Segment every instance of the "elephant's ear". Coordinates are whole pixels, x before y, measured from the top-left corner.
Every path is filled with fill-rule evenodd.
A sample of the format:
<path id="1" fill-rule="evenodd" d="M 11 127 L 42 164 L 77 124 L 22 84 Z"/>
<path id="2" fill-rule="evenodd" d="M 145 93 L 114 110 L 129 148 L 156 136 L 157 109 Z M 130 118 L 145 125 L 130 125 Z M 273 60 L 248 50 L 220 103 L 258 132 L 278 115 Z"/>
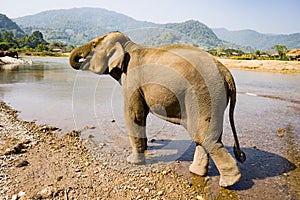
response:
<path id="1" fill-rule="evenodd" d="M 123 66 L 122 66 L 124 61 L 125 55 L 124 49 L 123 49 L 122 45 L 118 42 L 117 42 L 110 52 L 109 55 L 108 65 L 109 69 L 109 73 L 110 73 L 117 68 L 122 70 Z"/>

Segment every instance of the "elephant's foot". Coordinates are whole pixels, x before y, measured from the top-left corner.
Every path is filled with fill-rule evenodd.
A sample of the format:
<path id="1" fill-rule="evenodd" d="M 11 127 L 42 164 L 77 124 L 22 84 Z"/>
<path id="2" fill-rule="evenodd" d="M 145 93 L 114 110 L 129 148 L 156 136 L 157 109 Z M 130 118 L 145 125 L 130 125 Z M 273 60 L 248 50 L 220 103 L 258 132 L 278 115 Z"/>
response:
<path id="1" fill-rule="evenodd" d="M 210 153 L 210 154 L 220 173 L 220 180 L 219 185 L 222 187 L 227 187 L 231 186 L 237 182 L 241 179 L 241 174 L 237 164 L 230 154 L 227 152 L 222 143 L 216 143 L 216 144 Z"/>
<path id="2" fill-rule="evenodd" d="M 138 137 L 130 136 L 130 140 L 132 148 L 132 152 L 130 156 L 127 157 L 127 162 L 134 164 L 145 164 L 145 157 L 144 152 L 146 151 L 147 147 L 147 139 L 144 135 L 144 137 Z"/>
<path id="3" fill-rule="evenodd" d="M 127 157 L 127 162 L 138 165 L 145 164 L 146 164 L 145 157 L 144 153 L 132 153 L 131 155 Z"/>
<path id="4" fill-rule="evenodd" d="M 200 176 L 206 176 L 208 171 L 208 156 L 202 146 L 198 145 L 195 150 L 194 157 L 193 161 L 189 168 L 189 171 Z"/>
<path id="5" fill-rule="evenodd" d="M 202 167 L 198 165 L 192 163 L 189 167 L 189 171 L 192 173 L 196 174 L 200 176 L 204 176 L 202 177 L 206 176 L 208 171 L 206 167 Z"/>
<path id="6" fill-rule="evenodd" d="M 220 179 L 219 184 L 220 186 L 225 188 L 233 185 L 238 182 L 241 178 L 242 176 L 239 170 L 234 170 L 229 173 L 227 174 L 222 173 Z M 235 173 L 232 172 L 236 171 L 235 172 Z"/>

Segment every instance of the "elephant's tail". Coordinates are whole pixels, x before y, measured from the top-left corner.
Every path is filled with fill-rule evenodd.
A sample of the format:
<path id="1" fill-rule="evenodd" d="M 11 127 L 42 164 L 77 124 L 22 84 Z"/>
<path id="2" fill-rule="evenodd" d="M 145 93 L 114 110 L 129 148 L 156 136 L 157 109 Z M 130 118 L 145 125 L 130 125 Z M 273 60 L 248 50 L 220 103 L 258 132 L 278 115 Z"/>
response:
<path id="1" fill-rule="evenodd" d="M 234 149 L 234 153 L 237 160 L 242 163 L 246 160 L 246 156 L 244 152 L 240 149 L 240 147 L 238 139 L 234 121 L 234 112 L 236 101 L 236 87 L 232 75 L 229 76 L 231 77 L 227 81 L 229 89 L 230 100 L 229 117 L 230 123 L 234 138 L 235 142 Z"/>

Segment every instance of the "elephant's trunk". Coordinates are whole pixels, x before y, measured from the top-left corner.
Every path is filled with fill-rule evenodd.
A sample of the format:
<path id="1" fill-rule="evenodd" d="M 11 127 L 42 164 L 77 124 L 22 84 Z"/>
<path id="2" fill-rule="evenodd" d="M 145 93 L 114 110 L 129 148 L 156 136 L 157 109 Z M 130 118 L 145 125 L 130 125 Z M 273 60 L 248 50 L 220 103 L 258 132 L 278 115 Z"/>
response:
<path id="1" fill-rule="evenodd" d="M 88 42 L 88 44 L 76 48 L 70 53 L 69 60 L 70 65 L 75 69 L 78 70 L 80 69 L 84 59 L 85 59 L 91 50 L 91 46 Z"/>

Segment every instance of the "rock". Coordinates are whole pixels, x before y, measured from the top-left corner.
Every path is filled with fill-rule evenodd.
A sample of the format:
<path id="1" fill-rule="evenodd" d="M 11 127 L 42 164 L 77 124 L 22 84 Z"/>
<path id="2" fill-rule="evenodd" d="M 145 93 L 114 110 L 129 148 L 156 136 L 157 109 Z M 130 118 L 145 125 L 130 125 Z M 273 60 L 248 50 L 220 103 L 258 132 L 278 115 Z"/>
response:
<path id="1" fill-rule="evenodd" d="M 77 168 L 76 167 L 75 172 L 81 172 L 81 169 Z"/>
<path id="2" fill-rule="evenodd" d="M 283 133 L 281 133 L 277 134 L 277 136 L 281 138 L 285 135 Z"/>
<path id="3" fill-rule="evenodd" d="M 286 131 L 282 128 L 278 128 L 277 131 L 277 132 L 282 133 Z"/>
<path id="4" fill-rule="evenodd" d="M 204 200 L 204 198 L 202 196 L 198 195 L 197 194 L 197 198 L 196 196 L 197 200 Z"/>
<path id="5" fill-rule="evenodd" d="M 58 130 L 61 130 L 58 128 L 53 126 L 49 126 L 45 125 L 43 126 L 39 129 L 39 130 L 46 133 L 46 132 L 50 132 Z"/>
<path id="6" fill-rule="evenodd" d="M 18 195 L 14 194 L 14 196 L 13 194 L 11 199 L 13 200 L 17 200 L 18 199 Z"/>
<path id="7" fill-rule="evenodd" d="M 79 137 L 81 132 L 82 131 L 76 130 L 72 130 L 72 131 L 65 134 L 65 136 L 75 137 Z"/>
<path id="8" fill-rule="evenodd" d="M 47 198 L 52 197 L 57 193 L 57 189 L 56 188 L 52 186 L 49 186 L 45 188 L 38 193 L 40 194 L 42 198 Z"/>
<path id="9" fill-rule="evenodd" d="M 18 194 L 18 197 L 23 197 L 26 193 L 22 191 L 21 190 Z"/>
<path id="10" fill-rule="evenodd" d="M 30 164 L 29 163 L 27 160 L 24 160 L 22 161 L 15 165 L 17 166 L 15 167 L 20 167 L 18 168 L 23 167 L 24 167 Z"/>
<path id="11" fill-rule="evenodd" d="M 84 127 L 83 130 L 94 129 L 96 129 L 96 126 L 92 125 L 88 126 L 90 125 L 88 125 Z"/>
<path id="12" fill-rule="evenodd" d="M 149 193 L 150 191 L 150 189 L 149 188 L 145 188 L 144 191 L 145 193 Z"/>
<path id="13" fill-rule="evenodd" d="M 165 193 L 163 191 L 159 191 L 157 194 L 159 196 L 161 196 Z"/>
<path id="14" fill-rule="evenodd" d="M 63 176 L 60 176 L 56 178 L 56 181 L 59 181 L 63 179 Z"/>
<path id="15" fill-rule="evenodd" d="M 27 61 L 20 59 L 13 58 L 8 56 L 4 56 L 6 57 L 0 57 L 0 64 L 3 65 L 15 65 L 28 64 L 32 64 L 32 61 Z M 0 66 L 4 69 L 6 69 L 6 67 L 4 66 Z"/>
<path id="16" fill-rule="evenodd" d="M 19 154 L 23 152 L 23 149 L 27 148 L 26 144 L 28 144 L 28 142 L 29 141 L 26 140 L 22 141 L 16 144 L 12 147 L 11 148 L 7 148 L 4 153 L 4 155 Z M 30 144 L 30 141 L 29 142 Z"/>

